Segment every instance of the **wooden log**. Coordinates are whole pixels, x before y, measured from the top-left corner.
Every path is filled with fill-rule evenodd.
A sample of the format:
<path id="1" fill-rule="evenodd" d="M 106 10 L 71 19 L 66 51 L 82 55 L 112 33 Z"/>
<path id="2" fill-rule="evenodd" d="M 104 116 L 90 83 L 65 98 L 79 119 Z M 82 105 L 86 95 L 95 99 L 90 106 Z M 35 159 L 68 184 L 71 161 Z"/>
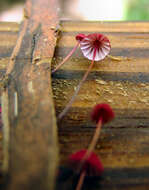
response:
<path id="1" fill-rule="evenodd" d="M 146 190 L 149 185 L 148 175 L 149 171 L 149 153 L 148 149 L 149 133 L 149 75 L 148 71 L 149 65 L 148 58 L 149 46 L 148 33 L 149 31 L 148 22 L 109 22 L 105 23 L 101 22 L 79 22 L 63 21 L 61 37 L 58 42 L 53 61 L 53 68 L 63 59 L 76 43 L 75 36 L 78 33 L 85 33 L 85 34 L 97 32 L 105 34 L 110 39 L 112 48 L 110 54 L 115 58 L 108 57 L 102 61 L 95 63 L 92 71 L 89 75 L 87 80 L 82 87 L 77 97 L 70 110 L 58 125 L 59 129 L 60 155 L 61 165 L 65 165 L 70 154 L 80 149 L 87 148 L 92 137 L 95 124 L 90 121 L 90 113 L 94 104 L 104 102 L 110 104 L 115 111 L 116 115 L 115 120 L 103 127 L 101 136 L 96 147 L 95 152 L 100 156 L 105 168 L 105 172 L 103 176 L 103 180 L 96 183 L 101 183 L 101 189 L 129 189 Z M 73 94 L 77 85 L 91 62 L 83 57 L 79 48 L 74 54 L 70 60 L 55 73 L 53 75 L 52 81 L 54 97 L 57 115 L 61 112 Z M 66 178 L 62 181 L 60 180 L 57 185 L 57 189 L 67 189 L 68 187 L 72 190 L 73 178 Z M 88 187 L 88 182 L 84 189 L 99 189 L 99 186 L 93 186 Z"/>
<path id="2" fill-rule="evenodd" d="M 0 47 L 0 96 L 1 96 L 3 84 L 3 80 L 6 72 L 6 68 L 8 64 L 10 56 L 16 43 L 18 34 L 19 26 L 19 24 L 15 23 L 10 23 L 0 22 L 0 42 L 1 40 Z M 2 146 L 2 136 L 3 138 L 2 131 L 2 126 L 0 126 L 0 175 L 2 172 L 2 163 L 3 159 Z M 3 178 L 0 178 L 0 182 L 1 184 L 1 179 Z"/>
<path id="3" fill-rule="evenodd" d="M 19 24 L 15 23 L 10 23 L 0 22 L 0 43 L 1 41 L 0 46 L 0 81 L 1 81 L 5 74 L 7 65 L 8 65 L 9 59 L 10 57 L 17 40 L 19 27 Z M 1 87 L 0 89 L 0 95 L 1 93 Z"/>
<path id="4" fill-rule="evenodd" d="M 26 0 L 25 19 L 21 27 L 16 45 L 11 55 L 6 74 L 6 81 L 10 82 L 5 84 L 5 89 L 2 95 L 2 114 L 4 126 L 4 134 L 3 138 L 4 142 L 4 151 L 3 172 L 9 176 L 6 181 L 7 185 L 7 189 L 25 189 L 40 189 L 45 190 L 50 189 L 54 189 L 54 185 L 56 173 L 58 157 L 57 136 L 56 122 L 52 97 L 50 71 L 51 61 L 56 43 L 57 37 L 55 29 L 59 23 L 58 16 L 58 0 Z"/>
<path id="5" fill-rule="evenodd" d="M 59 125 L 60 159 L 61 165 L 66 165 L 69 154 L 83 148 L 87 148 L 92 136 L 95 125 L 90 120 L 90 112 L 92 108 L 96 103 L 105 102 L 110 104 L 116 112 L 116 117 L 114 121 L 107 125 L 103 126 L 101 136 L 96 147 L 95 152 L 100 156 L 105 168 L 102 182 L 97 180 L 97 185 L 85 186 L 85 189 L 98 189 L 101 183 L 100 189 L 121 190 L 125 189 L 132 190 L 144 190 L 148 189 L 149 183 L 149 153 L 148 149 L 149 133 L 149 98 L 149 92 L 148 55 L 149 47 L 148 34 L 149 30 L 148 26 L 148 22 L 109 23 L 91 22 L 79 22 L 63 21 L 61 28 L 61 37 L 58 42 L 53 61 L 53 67 L 61 61 L 64 56 L 68 53 L 75 43 L 75 35 L 79 32 L 89 33 L 92 32 L 102 32 L 110 38 L 112 47 L 111 54 L 119 59 L 114 59 L 107 57 L 104 61 L 95 63 L 94 67 L 68 114 L 63 119 Z M 73 93 L 75 88 L 88 67 L 90 62 L 83 57 L 79 49 L 72 57 L 61 69 L 54 74 L 52 80 L 54 99 L 57 114 L 62 110 Z M 73 180 L 69 178 L 67 179 L 63 177 L 63 180 L 57 180 L 57 189 L 72 189 Z"/>

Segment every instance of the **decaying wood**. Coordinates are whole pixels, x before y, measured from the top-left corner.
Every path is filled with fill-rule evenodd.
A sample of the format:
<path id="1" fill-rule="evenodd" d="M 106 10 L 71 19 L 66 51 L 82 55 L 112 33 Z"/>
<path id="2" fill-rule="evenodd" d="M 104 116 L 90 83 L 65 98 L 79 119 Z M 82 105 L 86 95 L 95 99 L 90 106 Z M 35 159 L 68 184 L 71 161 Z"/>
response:
<path id="1" fill-rule="evenodd" d="M 51 60 L 53 56 L 57 37 L 55 31 L 51 27 L 56 27 L 58 24 L 58 0 L 27 0 L 26 7 L 28 17 L 26 17 L 21 27 L 16 45 L 12 52 L 6 73 L 9 83 L 5 85 L 6 88 L 3 94 L 8 94 L 9 111 L 9 115 L 5 115 L 5 117 L 9 117 L 9 130 L 5 131 L 6 132 L 10 131 L 10 133 L 4 135 L 9 139 L 9 158 L 4 157 L 5 161 L 4 163 L 8 162 L 8 167 L 5 167 L 4 172 L 9 175 L 7 182 L 7 189 L 25 189 L 54 189 L 54 184 L 58 159 L 57 134 L 56 123 L 52 95 L 50 74 Z M 5 105 L 3 101 L 2 106 L 3 104 L 2 110 Z M 4 123 L 4 129 L 5 127 L 5 121 Z M 6 143 L 4 138 L 4 144 Z"/>
<path id="2" fill-rule="evenodd" d="M 100 62 L 96 62 L 92 71 L 89 75 L 87 80 L 84 84 L 70 110 L 59 124 L 59 136 L 61 161 L 61 165 L 65 165 L 70 154 L 80 149 L 87 148 L 93 134 L 95 124 L 90 121 L 90 113 L 93 106 L 97 103 L 105 102 L 110 104 L 115 111 L 116 117 L 112 122 L 107 125 L 103 126 L 102 133 L 97 145 L 95 151 L 100 156 L 105 168 L 105 173 L 101 182 L 101 189 L 129 189 L 146 190 L 149 185 L 149 153 L 148 149 L 149 133 L 149 74 L 148 72 L 149 64 L 148 60 L 149 56 L 149 33 L 148 22 L 132 23 L 120 23 L 82 22 L 62 22 L 62 33 L 57 46 L 53 63 L 53 67 L 61 61 L 73 47 L 76 43 L 75 36 L 78 32 L 87 34 L 97 32 L 104 33 L 110 39 L 112 48 L 110 55 L 122 59 L 116 60 L 109 57 Z M 91 62 L 83 57 L 79 48 L 71 59 L 60 68 L 57 72 L 53 74 L 53 87 L 54 97 L 57 114 L 62 110 L 72 96 L 77 85 Z M 58 184 L 57 189 L 65 189 L 68 187 L 72 188 L 72 181 L 66 179 Z M 86 186 L 85 189 L 99 189 L 99 186 Z"/>
<path id="3" fill-rule="evenodd" d="M 149 31 L 148 22 L 121 23 L 79 22 L 74 22 L 66 21 L 62 23 L 61 31 L 62 29 L 61 37 L 58 43 L 53 61 L 53 67 L 60 62 L 75 44 L 75 35 L 79 32 L 87 33 L 92 32 L 101 32 L 110 37 L 112 48 L 110 55 L 123 58 L 119 61 L 107 57 L 104 61 L 95 63 L 94 67 L 87 80 L 84 84 L 80 92 L 69 113 L 63 119 L 59 125 L 60 159 L 61 166 L 65 165 L 69 154 L 83 148 L 87 148 L 93 134 L 93 130 L 96 126 L 90 120 L 90 112 L 92 108 L 96 103 L 105 102 L 110 104 L 116 112 L 116 119 L 103 127 L 100 138 L 96 147 L 95 152 L 100 156 L 105 168 L 105 172 L 103 176 L 103 180 L 85 188 L 94 190 L 98 189 L 101 182 L 101 189 L 119 190 L 144 190 L 148 189 L 149 183 L 149 148 L 148 150 L 149 134 L 149 75 L 148 71 L 149 65 L 148 59 L 149 55 Z M 72 57 L 60 70 L 53 74 L 52 85 L 57 115 L 62 110 L 70 98 L 74 91 L 76 86 L 90 63 L 88 60 L 83 57 L 79 49 Z M 57 182 L 57 189 L 72 189 L 72 179 L 63 178 Z M 5 71 L 5 66 L 8 62 L 7 56 L 10 56 L 11 49 L 8 46 L 2 54 L 1 62 L 3 65 L 2 70 Z M 35 62 L 39 65 L 44 62 L 38 55 Z M 13 99 L 16 101 L 16 94 Z M 9 28 L 5 23 L 5 28 Z M 22 56 L 19 60 L 23 61 Z M 28 140 L 32 141 L 31 136 Z M 31 83 L 28 87 L 32 87 Z M 23 136 L 22 131 L 20 135 Z M 12 45 L 16 42 L 14 41 Z"/>
<path id="4" fill-rule="evenodd" d="M 9 23 L 1 22 L 0 25 L 0 97 L 2 93 L 3 86 L 5 86 L 3 80 L 6 72 L 6 68 L 8 64 L 10 56 L 16 43 L 18 34 L 19 26 L 18 24 L 14 23 Z M 2 144 L 2 139 L 6 138 L 6 140 L 10 140 L 6 137 L 3 136 L 9 133 L 5 132 L 2 134 L 2 128 L 0 126 L 0 174 L 2 174 L 2 170 L 4 171 L 7 167 L 7 158 L 8 148 L 6 147 L 4 148 Z M 8 93 L 4 93 L 1 102 L 5 102 L 3 103 L 7 106 L 4 107 L 3 113 L 6 113 L 8 110 L 7 102 L 4 101 L 8 101 L 7 94 Z M 8 117 L 5 118 L 5 114 L 3 117 L 6 126 L 8 126 Z M 5 145 L 5 146 L 9 145 L 8 141 Z M 6 128 L 3 129 L 4 130 L 10 129 L 6 127 Z M 0 184 L 2 180 L 1 179 L 3 178 L 0 178 Z M 6 159 L 5 160 L 2 158 L 6 157 Z M 2 151 L 6 151 L 5 153 Z M 5 82 L 7 82 L 6 79 Z M 5 156 L 2 155 L 6 154 L 5 155 Z M 6 115 L 8 115 L 7 113 Z M 3 165 L 3 169 L 2 168 Z M 2 163 L 3 161 L 3 164 Z"/>
<path id="5" fill-rule="evenodd" d="M 6 68 L 8 64 L 10 56 L 11 56 L 12 52 L 17 40 L 19 27 L 19 24 L 13 23 L 7 23 L 1 22 L 0 25 L 0 78 L 1 80 L 4 76 L 6 72 Z M 1 95 L 1 91 L 0 89 L 0 93 Z"/>

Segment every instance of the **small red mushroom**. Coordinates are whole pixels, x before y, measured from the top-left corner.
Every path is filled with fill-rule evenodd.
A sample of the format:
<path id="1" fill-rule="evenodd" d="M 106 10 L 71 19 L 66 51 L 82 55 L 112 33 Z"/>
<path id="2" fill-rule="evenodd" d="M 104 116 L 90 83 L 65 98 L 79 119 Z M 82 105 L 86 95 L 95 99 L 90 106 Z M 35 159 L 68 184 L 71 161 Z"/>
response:
<path id="1" fill-rule="evenodd" d="M 85 35 L 83 34 L 78 34 L 76 37 L 77 43 L 75 47 L 70 51 L 72 52 L 69 52 L 69 53 L 63 60 L 56 68 L 52 70 L 52 74 L 58 70 L 72 55 L 76 50 L 80 44 L 80 42 L 84 39 Z"/>
<path id="2" fill-rule="evenodd" d="M 80 177 L 78 183 L 76 187 L 76 190 L 80 190 L 83 184 L 85 176 L 101 176 L 104 170 L 103 166 L 99 158 L 95 153 L 91 152 L 87 159 L 85 160 L 84 161 L 84 157 L 86 154 L 87 150 L 83 149 L 71 155 L 70 154 L 69 160 L 69 164 L 73 170 L 78 171 L 78 169 L 80 173 Z"/>
<path id="3" fill-rule="evenodd" d="M 115 116 L 115 115 L 112 109 L 109 104 L 101 103 L 103 104 L 98 104 L 94 107 L 92 111 L 91 116 L 92 121 L 95 121 L 97 125 L 96 128 L 94 135 L 85 156 L 84 159 L 86 159 L 94 149 L 98 140 L 100 133 L 102 124 L 104 124 L 110 122 Z"/>
<path id="4" fill-rule="evenodd" d="M 114 117 L 114 113 L 112 109 L 109 104 L 103 103 L 102 104 L 98 104 L 95 106 L 94 107 L 92 111 L 91 116 L 92 121 L 95 121 L 97 123 L 100 121 L 98 120 L 102 120 L 103 125 L 104 124 L 110 122 Z"/>
<path id="5" fill-rule="evenodd" d="M 92 33 L 94 34 L 90 34 L 82 38 L 81 37 L 80 43 L 80 47 L 84 56 L 90 60 L 91 60 L 91 63 L 79 84 L 76 89 L 74 93 L 74 94 L 69 102 L 61 113 L 59 114 L 58 119 L 61 119 L 67 112 L 71 106 L 77 95 L 80 90 L 80 89 L 82 85 L 86 79 L 92 68 L 94 64 L 94 61 L 99 61 L 103 59 L 109 54 L 111 47 L 110 42 L 108 38 L 102 34 L 98 33 Z"/>

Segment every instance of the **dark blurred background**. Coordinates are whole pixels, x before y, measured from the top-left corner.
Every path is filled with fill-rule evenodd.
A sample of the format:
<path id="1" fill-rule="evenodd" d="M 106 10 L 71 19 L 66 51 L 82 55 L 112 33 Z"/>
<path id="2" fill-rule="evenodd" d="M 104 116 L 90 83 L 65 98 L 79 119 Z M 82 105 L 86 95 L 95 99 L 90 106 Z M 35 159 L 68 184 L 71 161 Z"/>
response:
<path id="1" fill-rule="evenodd" d="M 61 13 L 62 13 L 61 17 L 62 19 L 83 20 L 115 20 L 149 20 L 149 0 L 60 0 L 61 8 Z M 0 21 L 12 21 L 19 22 L 22 20 L 23 10 L 25 0 L 0 0 Z"/>
<path id="2" fill-rule="evenodd" d="M 24 0 L 0 0 L 0 11 L 6 10 L 7 9 L 13 5 L 20 3 L 18 4 L 23 3 L 26 1 Z"/>

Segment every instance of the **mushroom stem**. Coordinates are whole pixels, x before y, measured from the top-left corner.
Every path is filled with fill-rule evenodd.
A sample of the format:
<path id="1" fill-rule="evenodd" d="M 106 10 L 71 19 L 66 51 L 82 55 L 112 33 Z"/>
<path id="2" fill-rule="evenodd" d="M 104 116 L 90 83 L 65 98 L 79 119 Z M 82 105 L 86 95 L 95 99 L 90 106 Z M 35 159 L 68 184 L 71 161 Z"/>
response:
<path id="1" fill-rule="evenodd" d="M 58 116 L 59 121 L 61 118 L 62 120 L 62 118 L 67 112 L 71 106 L 75 99 L 78 93 L 79 92 L 82 85 L 86 79 L 93 66 L 94 60 L 95 60 L 96 52 L 96 48 L 94 51 L 93 59 L 88 69 L 84 75 L 82 79 L 76 89 L 74 93 L 74 94 L 69 102 L 64 109 Z"/>
<path id="2" fill-rule="evenodd" d="M 84 156 L 83 160 L 82 158 L 82 162 L 83 164 L 85 160 L 86 161 L 90 155 L 91 153 L 91 151 L 92 153 L 95 147 L 97 142 L 100 135 L 102 123 L 102 119 L 98 119 L 100 120 L 98 121 L 94 135 L 88 149 L 85 155 Z"/>
<path id="3" fill-rule="evenodd" d="M 76 50 L 78 47 L 80 43 L 79 41 L 77 44 L 71 51 L 63 60 L 59 65 L 56 65 L 58 66 L 54 69 L 53 69 L 51 73 L 53 74 L 55 72 L 69 59 Z"/>
<path id="4" fill-rule="evenodd" d="M 90 144 L 87 152 L 90 154 L 94 149 L 97 143 L 101 130 L 102 123 L 102 119 L 101 118 L 97 124 L 95 132 L 92 140 Z"/>
<path id="5" fill-rule="evenodd" d="M 86 171 L 84 171 L 86 170 L 82 171 L 77 185 L 76 188 L 76 190 L 81 190 L 84 180 L 84 179 L 86 175 Z"/>

